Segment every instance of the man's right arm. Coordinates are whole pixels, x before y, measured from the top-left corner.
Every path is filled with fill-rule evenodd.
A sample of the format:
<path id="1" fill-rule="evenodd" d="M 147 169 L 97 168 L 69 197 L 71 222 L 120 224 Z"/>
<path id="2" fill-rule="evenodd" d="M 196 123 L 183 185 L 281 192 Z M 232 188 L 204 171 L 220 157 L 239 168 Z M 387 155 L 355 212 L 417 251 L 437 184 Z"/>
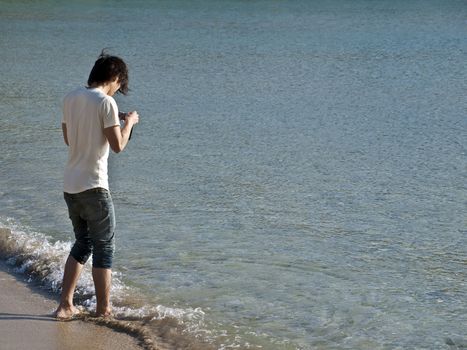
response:
<path id="1" fill-rule="evenodd" d="M 120 153 L 125 148 L 128 143 L 129 138 L 132 127 L 139 122 L 139 114 L 135 111 L 128 114 L 125 118 L 125 123 L 122 128 L 118 125 L 104 129 L 104 134 L 106 137 L 112 150 L 116 153 Z"/>

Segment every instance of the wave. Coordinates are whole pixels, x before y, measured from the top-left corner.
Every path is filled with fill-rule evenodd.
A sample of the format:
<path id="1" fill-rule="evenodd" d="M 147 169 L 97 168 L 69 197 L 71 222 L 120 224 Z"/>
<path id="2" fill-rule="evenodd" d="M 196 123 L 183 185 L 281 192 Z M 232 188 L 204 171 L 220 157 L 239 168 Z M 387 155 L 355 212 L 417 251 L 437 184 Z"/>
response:
<path id="1" fill-rule="evenodd" d="M 137 338 L 144 349 L 226 349 L 225 345 L 216 344 L 215 338 L 209 335 L 213 333 L 206 328 L 205 319 L 205 313 L 200 308 L 173 308 L 161 305 L 151 305 L 137 288 L 126 285 L 123 281 L 123 275 L 118 272 L 113 272 L 112 279 L 112 307 L 115 318 L 111 319 L 92 317 L 92 313 L 95 309 L 96 303 L 92 278 L 92 269 L 90 264 L 85 264 L 75 292 L 76 306 L 82 310 L 81 320 L 106 326 L 129 334 Z M 55 241 L 42 233 L 33 232 L 17 224 L 11 219 L 7 219 L 6 223 L 0 221 L 0 258 L 5 260 L 10 265 L 14 267 L 14 272 L 26 275 L 29 281 L 39 281 L 41 285 L 51 293 L 56 294 L 60 293 L 64 267 L 71 247 L 71 242 Z"/>

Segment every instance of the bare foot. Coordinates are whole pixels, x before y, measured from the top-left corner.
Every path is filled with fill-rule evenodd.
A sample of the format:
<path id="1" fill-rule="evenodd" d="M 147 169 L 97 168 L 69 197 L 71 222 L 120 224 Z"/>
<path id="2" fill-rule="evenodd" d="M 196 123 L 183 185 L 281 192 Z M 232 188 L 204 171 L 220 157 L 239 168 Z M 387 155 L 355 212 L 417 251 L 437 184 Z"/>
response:
<path id="1" fill-rule="evenodd" d="M 55 312 L 52 315 L 58 319 L 69 319 L 76 315 L 80 313 L 80 310 L 73 306 L 69 307 L 67 307 L 59 305 L 59 306 Z"/>
<path id="2" fill-rule="evenodd" d="M 104 311 L 100 311 L 96 310 L 96 317 L 100 317 L 109 318 L 113 317 L 112 310 L 109 308 Z"/>

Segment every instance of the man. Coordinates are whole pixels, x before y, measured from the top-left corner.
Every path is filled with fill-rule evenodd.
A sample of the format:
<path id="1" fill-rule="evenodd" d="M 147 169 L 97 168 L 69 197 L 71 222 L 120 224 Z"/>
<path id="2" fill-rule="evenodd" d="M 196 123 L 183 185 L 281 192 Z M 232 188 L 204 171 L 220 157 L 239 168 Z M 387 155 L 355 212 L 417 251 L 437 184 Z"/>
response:
<path id="1" fill-rule="evenodd" d="M 97 302 L 96 316 L 111 316 L 110 296 L 112 259 L 114 251 L 114 239 L 115 219 L 113 203 L 109 191 L 107 163 L 108 163 L 109 147 L 117 154 L 126 147 L 133 126 L 140 121 L 137 111 L 120 115 L 125 122 L 122 128 L 120 124 L 118 108 L 113 96 L 117 91 L 125 95 L 128 91 L 128 72 L 126 64 L 121 58 L 102 53 L 91 70 L 87 87 L 81 87 L 69 93 L 64 100 L 62 127 L 64 140 L 69 147 L 68 161 L 65 169 L 64 184 L 64 196 L 76 238 L 65 266 L 60 303 L 55 313 L 56 318 L 69 318 L 79 312 L 73 304 L 73 294 L 83 267 L 92 252 L 93 258 L 92 278 L 94 282 Z"/>

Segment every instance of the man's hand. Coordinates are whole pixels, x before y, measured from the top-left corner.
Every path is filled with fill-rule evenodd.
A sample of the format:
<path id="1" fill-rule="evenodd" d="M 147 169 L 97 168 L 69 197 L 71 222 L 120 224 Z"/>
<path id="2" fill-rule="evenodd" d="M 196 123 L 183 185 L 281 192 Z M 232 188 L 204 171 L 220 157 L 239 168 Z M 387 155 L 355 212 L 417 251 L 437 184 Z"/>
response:
<path id="1" fill-rule="evenodd" d="M 109 143 L 112 150 L 116 153 L 122 152 L 128 143 L 128 142 L 132 127 L 139 122 L 139 116 L 137 112 L 133 111 L 134 112 L 127 113 L 125 117 L 125 123 L 123 127 L 117 126 L 111 127 L 104 129 L 104 133 Z"/>
<path id="2" fill-rule="evenodd" d="M 124 118 L 125 122 L 125 124 L 129 124 L 132 126 L 138 123 L 139 121 L 139 116 L 137 112 L 136 111 L 132 111 L 132 112 L 127 113 Z"/>

